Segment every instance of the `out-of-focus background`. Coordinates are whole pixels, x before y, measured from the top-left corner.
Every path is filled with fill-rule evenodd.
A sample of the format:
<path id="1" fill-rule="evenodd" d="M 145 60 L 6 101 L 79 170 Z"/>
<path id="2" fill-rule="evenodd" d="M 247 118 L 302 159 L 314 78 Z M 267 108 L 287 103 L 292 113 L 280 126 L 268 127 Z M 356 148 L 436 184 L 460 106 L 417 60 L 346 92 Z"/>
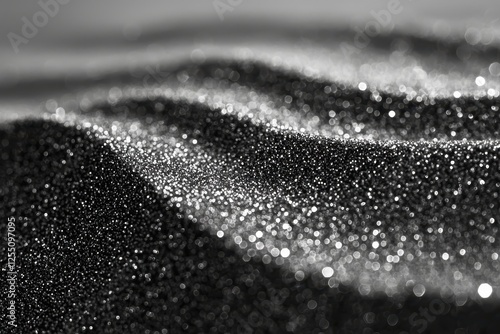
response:
<path id="1" fill-rule="evenodd" d="M 353 45 L 356 31 L 365 30 L 367 22 L 378 22 L 381 29 L 375 36 L 393 33 L 408 34 L 432 40 L 437 38 L 451 42 L 464 40 L 472 47 L 487 47 L 497 43 L 500 36 L 500 2 L 492 0 L 467 1 L 463 0 L 363 0 L 354 2 L 321 0 L 312 1 L 216 0 L 200 1 L 160 0 L 135 1 L 131 0 L 85 1 L 67 0 L 6 1 L 1 5 L 0 18 L 0 113 L 7 114 L 5 106 L 33 100 L 26 108 L 30 108 L 55 91 L 59 93 L 71 93 L 77 86 L 75 82 L 96 79 L 128 69 L 169 61 L 205 58 L 209 52 L 221 55 L 229 52 L 228 44 L 246 47 L 249 52 L 264 54 L 263 49 L 255 46 L 254 42 L 276 45 L 288 39 L 288 44 L 297 44 L 321 35 L 318 43 L 328 44 L 333 49 L 343 40 Z M 458 57 L 465 62 L 475 54 L 473 49 L 457 49 Z M 484 75 L 500 75 L 500 64 L 493 61 Z M 354 35 L 346 39 L 344 31 L 349 31 Z M 303 43 L 300 50 L 308 50 Z M 345 51 L 338 49 L 331 54 Z M 481 71 L 474 68 L 471 73 Z"/>
<path id="2" fill-rule="evenodd" d="M 286 26 L 296 28 L 319 25 L 328 26 L 341 26 L 369 19 L 371 10 L 384 9 L 391 1 L 386 0 L 334 1 L 325 0 L 299 1 L 280 0 L 271 2 L 262 0 L 210 0 L 206 1 L 156 0 L 139 1 L 127 0 L 109 0 L 105 1 L 91 0 L 84 1 L 64 0 L 58 12 L 28 45 L 23 46 L 25 52 L 36 49 L 82 43 L 126 42 L 152 32 L 169 31 L 182 27 L 209 25 L 231 26 L 234 30 L 241 24 L 253 23 Z M 471 26 L 497 24 L 500 17 L 500 6 L 496 0 L 443 0 L 439 1 L 427 0 L 399 0 L 404 10 L 394 18 L 394 24 L 420 28 L 422 33 L 436 28 L 436 24 L 448 29 L 464 30 Z M 23 24 L 22 17 L 30 18 L 41 9 L 40 3 L 50 3 L 48 0 L 33 1 L 13 1 L 1 4 L 0 23 L 3 36 L 0 40 L 0 45 L 4 52 L 10 49 L 7 32 L 20 32 Z M 222 21 L 215 7 L 226 9 Z M 198 31 L 203 36 L 203 30 Z"/>

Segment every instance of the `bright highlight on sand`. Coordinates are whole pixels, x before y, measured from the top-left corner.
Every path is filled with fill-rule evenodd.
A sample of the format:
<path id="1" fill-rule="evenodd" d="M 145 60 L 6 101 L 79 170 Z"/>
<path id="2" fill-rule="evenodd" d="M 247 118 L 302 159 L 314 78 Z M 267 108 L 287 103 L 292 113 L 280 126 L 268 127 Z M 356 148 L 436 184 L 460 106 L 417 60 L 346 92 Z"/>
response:
<path id="1" fill-rule="evenodd" d="M 492 286 L 486 283 L 482 283 L 478 288 L 478 294 L 479 294 L 481 298 L 489 298 L 491 295 L 493 291 Z"/>
<path id="2" fill-rule="evenodd" d="M 333 276 L 334 272 L 333 268 L 329 267 L 325 267 L 322 269 L 322 273 L 324 277 L 328 278 Z"/>
<path id="3" fill-rule="evenodd" d="M 289 257 L 290 255 L 290 250 L 287 248 L 285 248 L 281 250 L 281 256 L 285 258 Z"/>
<path id="4" fill-rule="evenodd" d="M 481 87 L 482 86 L 486 83 L 485 79 L 483 78 L 485 77 L 479 76 L 477 77 L 476 77 L 475 81 L 476 85 Z"/>

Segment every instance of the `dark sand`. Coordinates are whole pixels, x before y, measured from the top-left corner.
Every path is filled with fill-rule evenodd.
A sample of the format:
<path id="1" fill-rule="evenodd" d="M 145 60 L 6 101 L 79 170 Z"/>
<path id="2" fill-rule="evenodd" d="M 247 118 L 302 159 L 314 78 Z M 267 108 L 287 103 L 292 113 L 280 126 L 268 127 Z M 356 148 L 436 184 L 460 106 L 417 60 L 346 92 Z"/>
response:
<path id="1" fill-rule="evenodd" d="M 163 87 L 137 90 L 116 86 L 102 99 L 86 99 L 75 111 L 50 110 L 53 116 L 35 117 L 2 124 L 0 132 L 0 218 L 0 233 L 6 236 L 7 216 L 16 218 L 18 283 L 16 300 L 18 333 L 183 333 L 283 333 L 390 333 L 394 332 L 471 333 L 495 333 L 500 327 L 499 230 L 500 157 L 498 96 L 468 94 L 437 97 L 372 89 L 348 83 L 333 82 L 256 62 L 208 61 L 199 65 L 187 65 L 167 73 Z M 0 249 L 2 268 L 6 265 L 6 247 Z M 11 329 L 3 317 L 0 323 L 1 333 Z M 490 296 L 481 297 L 488 285 L 494 288 Z M 2 279 L 2 297 L 8 287 Z"/>

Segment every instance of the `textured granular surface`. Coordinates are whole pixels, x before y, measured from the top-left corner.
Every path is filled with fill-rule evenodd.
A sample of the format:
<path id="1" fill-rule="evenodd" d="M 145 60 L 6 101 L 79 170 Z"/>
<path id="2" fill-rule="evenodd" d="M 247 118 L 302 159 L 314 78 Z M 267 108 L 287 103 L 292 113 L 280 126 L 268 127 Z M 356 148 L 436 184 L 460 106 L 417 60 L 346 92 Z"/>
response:
<path id="1" fill-rule="evenodd" d="M 15 218 L 17 282 L 17 333 L 318 333 L 445 333 L 493 333 L 500 328 L 499 194 L 500 190 L 500 120 L 498 91 L 432 97 L 403 86 L 396 93 L 375 89 L 364 83 L 337 83 L 259 62 L 239 61 L 207 61 L 201 64 L 182 66 L 165 77 L 165 83 L 155 87 L 114 87 L 101 98 L 84 97 L 76 110 L 66 110 L 51 100 L 46 116 L 2 124 L 0 132 L 1 155 L 0 160 L 1 234 L 7 236 L 7 217 Z M 0 248 L 2 271 L 7 265 L 7 247 Z M 2 311 L 1 332 L 12 330 Z M 7 295 L 6 279 L 2 279 L 2 297 Z"/>

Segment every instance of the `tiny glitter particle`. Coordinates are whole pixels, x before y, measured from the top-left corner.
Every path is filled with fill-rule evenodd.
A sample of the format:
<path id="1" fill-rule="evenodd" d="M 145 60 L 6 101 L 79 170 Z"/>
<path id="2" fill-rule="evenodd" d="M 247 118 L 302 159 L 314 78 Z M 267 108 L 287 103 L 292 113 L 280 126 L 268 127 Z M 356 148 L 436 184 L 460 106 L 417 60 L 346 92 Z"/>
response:
<path id="1" fill-rule="evenodd" d="M 496 76 L 500 76 L 500 63 L 496 62 L 494 62 L 489 65 L 489 70 L 490 74 Z"/>
<path id="2" fill-rule="evenodd" d="M 312 300 L 308 302 L 308 307 L 310 310 L 314 310 L 317 306 L 317 302 L 313 300 Z"/>
<path id="3" fill-rule="evenodd" d="M 290 255 L 290 250 L 287 248 L 283 248 L 281 251 L 281 256 L 285 258 L 289 257 Z"/>
<path id="4" fill-rule="evenodd" d="M 329 278 L 333 276 L 334 272 L 333 268 L 329 267 L 325 267 L 322 269 L 322 273 L 325 278 Z"/>
<path id="5" fill-rule="evenodd" d="M 372 324 L 375 320 L 375 314 L 372 312 L 367 312 L 369 313 L 365 313 L 365 315 L 363 317 L 364 321 L 368 324 Z"/>
<path id="6" fill-rule="evenodd" d="M 413 289 L 414 294 L 418 297 L 422 297 L 425 293 L 426 289 L 425 288 L 422 284 L 416 284 Z"/>
<path id="7" fill-rule="evenodd" d="M 493 291 L 492 286 L 487 283 L 482 283 L 478 288 L 478 293 L 481 298 L 489 298 L 491 295 Z"/>
<path id="8" fill-rule="evenodd" d="M 301 281 L 303 280 L 305 276 L 303 271 L 297 271 L 295 274 L 295 278 L 297 281 Z"/>
<path id="9" fill-rule="evenodd" d="M 486 82 L 484 78 L 485 77 L 479 76 L 477 77 L 476 77 L 475 81 L 476 85 L 480 87 L 484 85 Z"/>
<path id="10" fill-rule="evenodd" d="M 390 326 L 396 326 L 398 322 L 398 318 L 397 315 L 393 314 L 392 314 L 388 316 L 387 321 Z"/>

